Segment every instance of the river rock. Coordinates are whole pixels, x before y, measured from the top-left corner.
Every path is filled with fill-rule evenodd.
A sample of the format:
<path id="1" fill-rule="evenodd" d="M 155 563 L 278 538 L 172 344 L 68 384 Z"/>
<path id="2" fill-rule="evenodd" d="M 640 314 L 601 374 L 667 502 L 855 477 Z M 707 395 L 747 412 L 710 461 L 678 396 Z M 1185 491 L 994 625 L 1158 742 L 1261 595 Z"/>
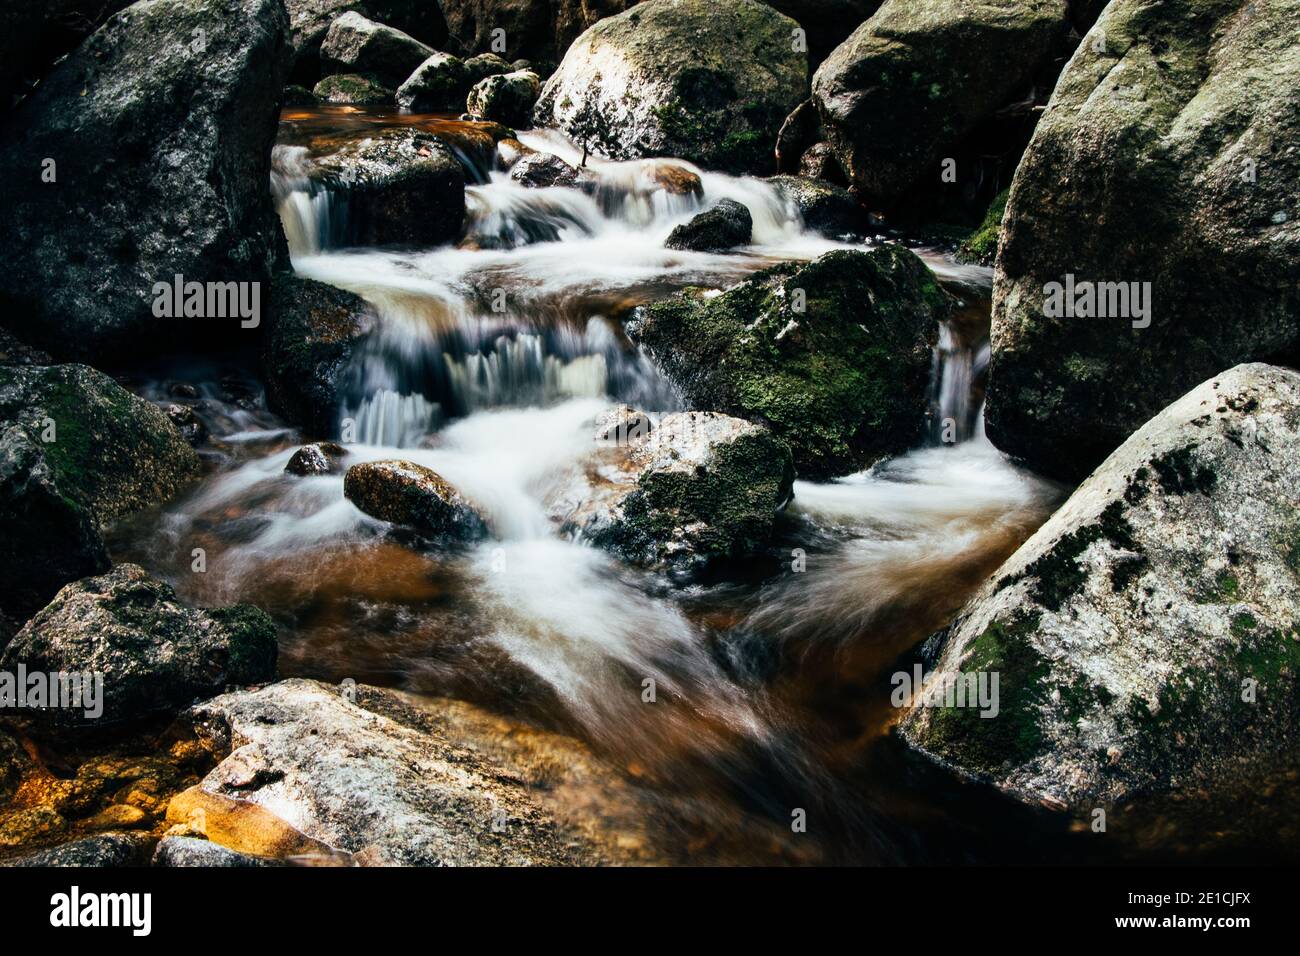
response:
<path id="1" fill-rule="evenodd" d="M 689 250 L 707 252 L 725 252 L 750 243 L 752 238 L 752 215 L 745 205 L 731 199 L 721 199 L 709 208 L 696 215 L 689 221 L 674 228 L 665 243 L 666 248 L 677 250 Z"/>
<path id="2" fill-rule="evenodd" d="M 404 81 L 396 93 L 396 101 L 403 109 L 415 112 L 457 112 L 464 106 L 470 86 L 469 79 L 463 60 L 451 54 L 438 52 L 430 56 Z"/>
<path id="3" fill-rule="evenodd" d="M 463 224 L 465 211 L 465 170 L 447 143 L 436 135 L 413 128 L 392 127 L 376 131 L 373 135 L 349 141 L 334 152 L 317 159 L 311 174 L 314 180 L 337 195 L 347 206 L 347 241 L 360 245 L 435 245 L 458 237 Z"/>
<path id="4" fill-rule="evenodd" d="M 321 69 L 324 74 L 373 74 L 379 81 L 396 88 L 436 51 L 400 30 L 378 23 L 350 9 L 332 21 L 320 48 Z"/>
<path id="5" fill-rule="evenodd" d="M 783 119 L 805 98 L 807 57 L 791 42 L 798 24 L 757 0 L 648 0 L 621 14 L 599 21 L 573 43 L 554 75 L 545 83 L 535 111 L 536 125 L 558 127 L 579 144 L 615 160 L 674 155 L 711 169 L 743 173 L 771 173 L 775 138 Z"/>
<path id="6" fill-rule="evenodd" d="M 344 447 L 334 442 L 327 441 L 309 444 L 297 450 L 286 463 L 285 472 L 302 477 L 320 475 L 342 474 L 344 470 L 342 463 L 347 453 Z"/>
<path id="7" fill-rule="evenodd" d="M 999 671 L 999 714 L 990 719 L 967 707 L 917 707 L 906 716 L 903 734 L 919 748 L 1026 801 L 1081 811 L 1143 795 L 1183 795 L 1188 799 L 1249 797 L 1260 781 L 1296 763 L 1300 737 L 1300 531 L 1295 504 L 1300 498 L 1300 373 L 1255 363 L 1237 366 L 1194 388 L 1148 422 L 1115 451 L 998 571 L 939 638 L 942 648 L 934 673 Z"/>
<path id="8" fill-rule="evenodd" d="M 376 77 L 356 74 L 336 74 L 322 79 L 312 90 L 313 96 L 320 102 L 336 105 L 382 105 L 392 103 L 396 97 L 394 91 L 382 85 Z"/>
<path id="9" fill-rule="evenodd" d="M 84 365 L 0 367 L 0 528 L 0 575 L 4 580 L 0 608 L 20 622 L 46 604 L 67 582 L 106 570 L 110 566 L 100 531 L 113 521 L 173 496 L 200 472 L 199 458 L 160 408 L 127 392 L 106 376 Z"/>
<path id="10" fill-rule="evenodd" d="M 480 81 L 470 90 L 466 102 L 466 111 L 473 119 L 493 121 L 512 127 L 524 128 L 530 126 L 533 107 L 540 90 L 540 78 L 530 70 L 523 70 L 491 76 Z"/>
<path id="11" fill-rule="evenodd" d="M 1077 481 L 1162 407 L 1228 363 L 1296 355 L 1300 340 L 1300 148 L 1300 104 L 1293 92 L 1300 86 L 1300 24 L 1293 5 L 1275 0 L 1158 6 L 1121 0 L 1111 3 L 1066 68 L 1012 183 L 995 280 L 993 332 L 987 415 L 988 435 L 998 447 L 1053 475 Z M 1110 308 L 1111 316 L 1046 316 L 1047 283 L 1065 283 L 1067 273 L 1084 283 L 1149 283 L 1148 318 Z"/>
<path id="12" fill-rule="evenodd" d="M 246 604 L 203 611 L 181 604 L 170 586 L 152 578 L 137 565 L 123 564 L 100 576 L 82 579 L 63 588 L 50 604 L 29 620 L 0 655 L 0 669 L 13 674 L 20 665 L 28 671 L 102 674 L 102 715 L 88 716 L 81 707 L 21 711 L 36 725 L 53 730 L 89 729 L 182 709 L 198 698 L 219 692 L 227 686 L 254 683 L 274 678 L 277 653 L 275 625 L 265 613 Z"/>
<path id="13" fill-rule="evenodd" d="M 487 535 L 487 528 L 483 519 L 455 488 L 433 470 L 410 461 L 386 460 L 360 463 L 352 466 L 345 473 L 344 494 L 358 508 L 373 517 L 437 536 L 460 540 L 472 540 Z"/>
<path id="14" fill-rule="evenodd" d="M 521 57 L 550 62 L 556 62 L 580 34 L 599 19 L 621 12 L 634 4 L 637 0 L 439 0 L 446 17 L 451 43 L 463 54 L 485 49 L 497 49 L 493 42 L 499 38 L 504 41 L 504 57 L 511 60 Z"/>
<path id="15" fill-rule="evenodd" d="M 470 750 L 447 737 L 438 726 L 387 692 L 359 686 L 347 699 L 341 689 L 306 680 L 286 680 L 255 691 L 236 691 L 195 706 L 189 716 L 201 733 L 230 753 L 200 784 L 205 791 L 273 812 L 298 831 L 352 857 L 356 862 L 384 865 L 521 865 L 606 862 L 607 856 L 590 840 L 545 810 L 520 775 L 497 764 L 476 747 Z"/>
<path id="16" fill-rule="evenodd" d="M 767 180 L 799 215 L 805 226 L 831 238 L 862 236 L 867 224 L 866 217 L 858 203 L 847 190 L 823 180 L 804 176 L 780 175 Z"/>
<path id="17" fill-rule="evenodd" d="M 164 867 L 245 868 L 253 868 L 279 865 L 279 861 L 236 851 L 205 839 L 189 836 L 170 836 L 159 841 L 152 857 L 152 866 Z"/>
<path id="18" fill-rule="evenodd" d="M 572 493 L 553 513 L 563 533 L 579 537 L 634 564 L 691 573 L 719 560 L 744 559 L 770 542 L 776 514 L 792 496 L 794 466 L 789 447 L 763 426 L 713 412 L 685 412 L 654 416 L 621 406 L 598 418 L 594 431 L 598 447 L 587 467 L 582 490 Z"/>
<path id="19" fill-rule="evenodd" d="M 105 360 L 165 351 L 179 344 L 256 335 L 239 317 L 199 319 L 155 318 L 156 285 L 182 275 L 187 282 L 266 282 L 286 251 L 267 185 L 281 93 L 288 65 L 287 26 L 282 0 L 158 0 L 134 5 L 115 16 L 51 70 L 39 87 L 11 114 L 0 144 L 0 320 L 56 354 Z"/>
<path id="20" fill-rule="evenodd" d="M 415 39 L 435 47 L 446 39 L 446 25 L 439 4 L 421 0 L 285 0 L 289 15 L 291 29 L 290 40 L 294 53 L 293 78 L 299 82 L 311 86 L 321 77 L 320 48 L 333 21 L 342 14 L 351 11 L 408 34 Z"/>
<path id="21" fill-rule="evenodd" d="M 489 77 L 514 71 L 512 65 L 500 56 L 494 53 L 481 53 L 464 59 L 464 66 L 468 84 L 471 87 Z"/>
<path id="22" fill-rule="evenodd" d="M 833 251 L 810 263 L 785 263 L 765 270 L 719 295 L 696 289 L 639 309 L 629 332 L 643 344 L 692 406 L 718 410 L 767 425 L 791 447 L 799 476 L 820 481 L 864 468 L 880 458 L 911 448 L 924 434 L 932 353 L 941 321 L 949 316 L 952 302 L 917 256 L 893 245 L 868 251 Z"/>
<path id="23" fill-rule="evenodd" d="M 327 284 L 295 276 L 281 276 L 273 286 L 272 319 L 263 342 L 261 366 L 266 385 L 268 403 L 272 409 L 315 436 L 335 436 L 338 432 L 343 400 L 349 384 L 347 376 L 354 350 L 376 321 L 372 308 L 359 296 Z"/>
<path id="24" fill-rule="evenodd" d="M 1021 89 L 1062 49 L 1069 26 L 1067 0 L 992 0 L 975 4 L 952 0 L 888 0 L 827 57 L 814 75 L 812 87 L 825 134 L 852 183 L 871 201 L 887 205 L 927 175 L 939 183 L 939 162 L 966 135 Z"/>
<path id="25" fill-rule="evenodd" d="M 510 178 L 521 185 L 530 188 L 543 188 L 559 186 L 573 188 L 590 179 L 589 175 L 552 154 L 533 151 L 522 156 L 513 163 L 510 169 Z"/>
<path id="26" fill-rule="evenodd" d="M 126 833 L 103 833 L 34 852 L 11 860 L 0 862 L 0 866 L 21 867 L 95 868 L 141 866 L 148 864 L 155 841 L 146 834 Z"/>

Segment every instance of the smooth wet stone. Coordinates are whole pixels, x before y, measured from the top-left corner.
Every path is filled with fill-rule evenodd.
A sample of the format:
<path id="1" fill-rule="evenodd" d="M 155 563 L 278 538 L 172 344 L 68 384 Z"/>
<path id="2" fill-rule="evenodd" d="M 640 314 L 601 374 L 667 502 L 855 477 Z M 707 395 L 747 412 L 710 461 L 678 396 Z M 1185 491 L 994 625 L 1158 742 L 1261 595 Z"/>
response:
<path id="1" fill-rule="evenodd" d="M 557 127 L 580 145 L 616 160 L 671 155 L 725 172 L 764 174 L 773 171 L 773 150 L 780 123 L 806 96 L 807 56 L 791 41 L 798 24 L 757 0 L 677 0 L 640 4 L 619 15 L 600 20 L 573 43 L 542 91 L 534 115 L 536 125 Z"/>
<path id="2" fill-rule="evenodd" d="M 302 476 L 342 474 L 344 470 L 342 462 L 348 452 L 342 446 L 334 442 L 318 442 L 301 447 L 293 454 L 284 468 L 286 473 Z"/>
<path id="3" fill-rule="evenodd" d="M 692 406 L 717 410 L 767 425 L 791 447 L 800 478 L 820 481 L 859 470 L 879 459 L 914 447 L 924 433 L 929 406 L 929 382 L 940 322 L 949 317 L 953 303 L 918 257 L 894 245 L 867 251 L 833 251 L 810 263 L 787 263 L 762 271 L 719 295 L 696 289 L 638 309 L 628 332 L 643 345 Z"/>
<path id="4" fill-rule="evenodd" d="M 483 518 L 457 490 L 433 470 L 409 461 L 386 460 L 360 463 L 350 467 L 345 474 L 344 495 L 359 508 L 371 516 L 429 534 L 463 540 L 482 538 L 489 532 Z"/>
<path id="5" fill-rule="evenodd" d="M 21 867 L 112 867 L 141 866 L 148 863 L 154 840 L 145 834 L 123 833 L 105 833 L 77 840 L 0 862 L 0 866 Z"/>
<path id="6" fill-rule="evenodd" d="M 384 85 L 376 77 L 357 74 L 337 74 L 322 79 L 312 90 L 313 96 L 320 102 L 335 105 L 384 105 L 394 102 L 395 96 L 394 90 Z"/>
<path id="7" fill-rule="evenodd" d="M 320 48 L 321 72 L 328 74 L 372 74 L 381 82 L 394 87 L 405 81 L 415 69 L 437 51 L 397 29 L 374 21 L 354 11 L 347 11 L 333 20 Z"/>
<path id="8" fill-rule="evenodd" d="M 930 640 L 938 655 L 932 674 L 999 673 L 998 716 L 984 719 L 972 708 L 922 707 L 908 712 L 901 731 L 915 747 L 1026 802 L 1083 812 L 1143 797 L 1175 797 L 1186 815 L 1249 800 L 1300 764 L 1300 515 L 1300 373 L 1272 366 L 1248 363 L 1221 373 L 1193 389 L 1145 424 L 1105 461 L 1022 547 L 998 569 L 949 627 Z"/>
<path id="9" fill-rule="evenodd" d="M 440 52 L 429 56 L 401 85 L 397 91 L 396 100 L 399 106 L 412 112 L 458 112 L 464 107 L 471 83 L 463 61 L 454 55 Z"/>
<path id="10" fill-rule="evenodd" d="M 260 857 L 235 851 L 205 839 L 183 836 L 168 836 L 159 841 L 150 864 L 159 867 L 251 868 L 281 865 L 279 861 L 270 858 Z"/>
<path id="11" fill-rule="evenodd" d="M 513 68 L 510 63 L 495 53 L 481 53 L 477 55 L 470 56 L 463 61 L 467 82 L 470 88 L 489 77 L 511 72 Z"/>
<path id="12" fill-rule="evenodd" d="M 510 178 L 521 185 L 531 188 L 564 187 L 575 188 L 585 180 L 590 181 L 592 177 L 588 173 L 573 166 L 553 154 L 531 151 L 516 160 L 510 170 Z"/>
<path id="13" fill-rule="evenodd" d="M 805 226 L 831 238 L 860 237 L 865 233 L 868 224 L 865 214 L 857 202 L 847 190 L 823 180 L 804 176 L 780 175 L 767 180 L 798 213 Z"/>
<path id="14" fill-rule="evenodd" d="M 181 434 L 184 439 L 192 446 L 200 445 L 208 436 L 207 428 L 195 412 L 193 407 L 177 403 L 169 403 L 162 407 L 168 418 Z"/>
<path id="15" fill-rule="evenodd" d="M 540 91 L 540 78 L 529 69 L 486 77 L 473 86 L 468 95 L 466 103 L 466 112 L 475 119 L 498 122 L 509 126 L 523 128 L 530 126 L 533 108 Z"/>
<path id="16" fill-rule="evenodd" d="M 752 216 L 748 208 L 741 203 L 728 199 L 722 199 L 687 222 L 674 228 L 665 242 L 665 247 L 670 249 L 709 252 L 725 252 L 750 243 L 752 239 Z"/>
<path id="17" fill-rule="evenodd" d="M 101 714 L 87 713 L 87 707 L 49 707 L 44 710 L 23 709 L 20 715 L 38 730 L 51 733 L 101 728 L 151 715 L 182 709 L 198 698 L 218 692 L 227 686 L 254 683 L 274 678 L 277 654 L 276 628 L 267 614 L 249 605 L 199 610 L 180 603 L 169 585 L 154 579 L 138 566 L 122 563 L 104 575 L 82 579 L 63 588 L 52 602 L 29 620 L 0 655 L 0 672 L 15 673 L 20 665 L 29 673 L 95 673 L 102 678 Z"/>
<path id="18" fill-rule="evenodd" d="M 102 373 L 82 365 L 0 366 L 0 526 L 5 530 L 0 539 L 0 608 L 20 622 L 46 604 L 64 583 L 108 569 L 109 563 L 101 532 L 109 523 L 174 496 L 200 472 L 199 458 L 162 409 L 128 392 Z"/>

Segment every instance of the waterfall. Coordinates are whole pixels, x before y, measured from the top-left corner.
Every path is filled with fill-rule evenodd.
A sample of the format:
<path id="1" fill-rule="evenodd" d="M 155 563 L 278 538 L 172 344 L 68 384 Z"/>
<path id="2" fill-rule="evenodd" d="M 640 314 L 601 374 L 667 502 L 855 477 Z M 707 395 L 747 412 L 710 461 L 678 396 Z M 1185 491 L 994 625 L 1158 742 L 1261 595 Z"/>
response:
<path id="1" fill-rule="evenodd" d="M 362 400 L 355 412 L 344 412 L 344 422 L 351 418 L 356 424 L 356 440 L 363 444 L 405 448 L 414 447 L 440 424 L 440 407 L 418 394 L 402 394 L 386 389 L 379 389 Z"/>
<path id="2" fill-rule="evenodd" d="M 990 356 L 990 344 L 986 337 L 974 344 L 966 343 L 950 323 L 941 323 L 939 340 L 934 352 L 931 390 L 937 414 L 932 426 L 932 441 L 944 444 L 967 441 L 982 431 L 982 402 L 976 403 L 977 383 L 987 368 Z"/>

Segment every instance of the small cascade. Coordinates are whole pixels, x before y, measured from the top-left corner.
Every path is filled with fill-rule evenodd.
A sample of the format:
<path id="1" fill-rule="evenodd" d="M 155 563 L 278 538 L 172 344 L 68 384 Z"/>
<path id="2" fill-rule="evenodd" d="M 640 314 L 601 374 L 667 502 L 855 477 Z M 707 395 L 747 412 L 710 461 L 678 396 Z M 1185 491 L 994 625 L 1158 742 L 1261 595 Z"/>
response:
<path id="1" fill-rule="evenodd" d="M 291 257 L 316 255 L 339 245 L 346 228 L 346 200 L 309 177 L 311 162 L 307 147 L 279 145 L 273 148 L 271 184 L 273 198 L 282 223 Z"/>
<path id="2" fill-rule="evenodd" d="M 492 173 L 489 185 L 466 189 L 467 207 L 466 246 L 483 249 L 509 249 L 540 242 L 557 242 L 571 236 L 594 236 L 603 226 L 601 210 L 592 198 L 577 190 L 561 187 L 531 189 L 513 183 L 503 173 Z"/>
<path id="3" fill-rule="evenodd" d="M 937 411 L 932 427 L 932 440 L 943 445 L 967 441 L 982 431 L 982 402 L 980 398 L 978 384 L 987 369 L 991 353 L 988 338 L 983 338 L 975 344 L 964 342 L 951 324 L 942 322 L 938 344 L 935 349 L 932 382 L 933 403 Z"/>
<path id="4" fill-rule="evenodd" d="M 388 447 L 409 448 L 418 446 L 420 440 L 435 430 L 441 423 L 440 407 L 419 394 L 402 394 L 386 389 L 380 389 L 362 400 L 355 412 L 344 412 L 344 426 L 350 418 L 355 424 L 356 440 L 363 444 Z"/>

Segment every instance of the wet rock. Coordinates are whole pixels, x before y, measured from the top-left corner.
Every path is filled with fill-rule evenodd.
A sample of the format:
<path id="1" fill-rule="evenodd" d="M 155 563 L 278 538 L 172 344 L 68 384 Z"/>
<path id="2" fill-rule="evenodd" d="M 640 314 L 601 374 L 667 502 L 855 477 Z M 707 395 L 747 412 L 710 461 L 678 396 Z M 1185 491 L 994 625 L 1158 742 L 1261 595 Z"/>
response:
<path id="1" fill-rule="evenodd" d="M 435 245 L 458 237 L 465 215 L 465 170 L 449 146 L 440 137 L 416 129 L 399 127 L 380 130 L 371 136 L 349 142 L 336 151 L 317 160 L 311 177 L 346 202 L 348 223 L 347 241 L 360 245 Z"/>
<path id="2" fill-rule="evenodd" d="M 920 440 L 925 426 L 930 369 L 940 321 L 949 316 L 952 302 L 914 253 L 886 245 L 868 252 L 835 251 L 809 263 L 778 264 L 717 296 L 695 289 L 639 310 L 629 332 L 641 342 L 690 403 L 769 425 L 791 448 L 800 477 L 818 481 L 861 469 L 882 457 L 904 451 Z"/>
<path id="3" fill-rule="evenodd" d="M 1041 0 L 1033 3 L 1005 0 L 972 4 L 948 0 L 889 0 L 827 57 L 814 75 L 812 87 L 824 131 L 849 179 L 868 200 L 887 205 L 931 172 L 938 182 L 938 163 L 959 140 L 1030 83 L 1035 74 L 1061 52 L 1068 28 L 1066 0 Z"/>
<path id="4" fill-rule="evenodd" d="M 683 197 L 703 198 L 703 186 L 699 175 L 681 165 L 663 162 L 655 162 L 648 165 L 649 179 L 654 185 L 669 195 Z"/>
<path id="5" fill-rule="evenodd" d="M 1005 212 L 1009 190 L 1005 190 L 993 199 L 981 223 L 970 236 L 963 240 L 955 255 L 956 261 L 993 267 L 996 258 L 1001 232 L 1001 225 Z"/>
<path id="6" fill-rule="evenodd" d="M 203 780 L 202 790 L 259 809 L 271 810 L 298 831 L 364 863 L 400 865 L 520 865 L 601 862 L 607 858 L 592 840 L 556 820 L 515 772 L 508 772 L 476 750 L 463 748 L 388 692 L 357 687 L 356 704 L 345 698 L 340 689 L 305 680 L 287 680 L 256 690 L 227 694 L 196 706 L 189 715 L 203 734 L 223 742 L 232 753 Z"/>
<path id="7" fill-rule="evenodd" d="M 329 441 L 310 444 L 298 449 L 289 460 L 285 468 L 286 473 L 302 476 L 342 474 L 344 470 L 342 462 L 347 453 L 341 445 Z"/>
<path id="8" fill-rule="evenodd" d="M 293 79 L 311 86 L 321 77 L 321 46 L 334 20 L 344 13 L 352 11 L 405 33 L 417 40 L 435 47 L 446 39 L 446 26 L 438 4 L 422 0 L 286 0 L 291 29 L 290 40 L 294 53 Z"/>
<path id="9" fill-rule="evenodd" d="M 295 84 L 291 84 L 285 88 L 282 99 L 282 107 L 311 107 L 317 105 L 319 101 L 311 88 Z"/>
<path id="10" fill-rule="evenodd" d="M 376 320 L 371 309 L 359 296 L 327 284 L 293 276 L 281 276 L 272 288 L 272 319 L 263 342 L 261 362 L 270 407 L 314 436 L 337 435 L 343 398 L 347 385 L 346 375 L 354 349 Z"/>
<path id="11" fill-rule="evenodd" d="M 789 448 L 765 427 L 724 415 L 708 412 L 685 412 L 655 416 L 620 406 L 597 420 L 594 437 L 601 444 L 587 465 L 587 481 L 572 511 L 563 506 L 556 515 L 562 533 L 574 535 L 633 563 L 681 572 L 695 572 L 718 560 L 743 558 L 769 543 L 777 511 L 791 498 L 794 468 Z"/>
<path id="12" fill-rule="evenodd" d="M 278 865 L 278 861 L 235 851 L 204 839 L 185 836 L 168 836 L 159 842 L 152 858 L 152 865 L 162 867 L 248 868 Z"/>
<path id="13" fill-rule="evenodd" d="M 794 22 L 755 0 L 652 0 L 598 22 L 572 44 L 554 75 L 545 83 L 534 114 L 537 126 L 557 126 L 582 146 L 613 159 L 674 155 L 711 169 L 749 173 L 771 173 L 776 135 L 783 119 L 805 98 L 807 56 L 793 48 Z"/>
<path id="14" fill-rule="evenodd" d="M 221 340 L 245 340 L 254 333 L 238 318 L 156 318 L 156 286 L 182 274 L 186 282 L 265 283 L 285 255 L 283 239 L 266 185 L 288 59 L 287 22 L 281 0 L 160 0 L 135 4 L 114 17 L 57 66 L 13 114 L 0 150 L 0 320 L 55 354 L 106 361 Z"/>
<path id="15" fill-rule="evenodd" d="M 832 238 L 863 235 L 867 226 L 867 220 L 860 206 L 847 190 L 822 180 L 801 176 L 783 176 L 771 177 L 768 182 L 775 187 L 788 204 L 793 206 L 807 227 Z"/>
<path id="16" fill-rule="evenodd" d="M 0 813 L 0 848 L 23 847 L 29 845 L 51 842 L 68 830 L 68 821 L 56 811 L 44 805 Z"/>
<path id="17" fill-rule="evenodd" d="M 332 21 L 320 48 L 322 72 L 326 74 L 372 74 L 381 82 L 394 88 L 403 82 L 436 51 L 400 30 L 375 22 L 354 11 L 347 11 Z"/>
<path id="18" fill-rule="evenodd" d="M 532 151 L 521 157 L 511 166 L 510 176 L 513 181 L 530 188 L 544 188 L 557 186 L 575 188 L 582 182 L 590 180 L 589 174 L 572 166 L 557 156 L 551 154 Z"/>
<path id="19" fill-rule="evenodd" d="M 394 91 L 381 83 L 377 77 L 355 74 L 336 74 L 322 79 L 312 90 L 313 96 L 320 102 L 337 105 L 383 105 L 392 103 L 396 97 Z"/>
<path id="20" fill-rule="evenodd" d="M 486 535 L 487 529 L 483 519 L 458 491 L 433 470 L 409 461 L 385 460 L 352 465 L 345 474 L 344 495 L 359 508 L 371 516 L 437 536 L 461 540 L 471 540 Z"/>
<path id="21" fill-rule="evenodd" d="M 271 811 L 255 803 L 240 799 L 237 789 L 265 785 L 275 772 L 262 761 L 257 751 L 237 750 L 233 753 L 228 727 L 204 724 L 196 729 L 201 747 L 226 758 L 220 767 L 222 783 L 229 795 L 196 785 L 176 795 L 167 806 L 167 821 L 172 824 L 165 835 L 209 840 L 216 848 L 269 862 L 288 861 L 309 865 L 348 865 L 352 856 L 310 837 Z"/>
<path id="22" fill-rule="evenodd" d="M 511 72 L 514 68 L 506 60 L 494 53 L 482 53 L 463 60 L 468 84 L 471 88 L 486 78 Z"/>
<path id="23" fill-rule="evenodd" d="M 524 128 L 530 125 L 533 108 L 540 91 L 540 78 L 530 69 L 491 76 L 480 81 L 471 89 L 466 102 L 466 112 L 473 118 L 498 122 L 508 126 Z"/>
<path id="24" fill-rule="evenodd" d="M 731 199 L 722 199 L 687 222 L 674 228 L 665 243 L 665 248 L 709 252 L 725 252 L 750 243 L 752 236 L 752 216 L 746 206 Z"/>
<path id="25" fill-rule="evenodd" d="M 821 135 L 820 119 L 815 102 L 811 99 L 805 99 L 784 120 L 779 130 L 775 144 L 776 171 L 780 174 L 792 174 L 798 172 L 801 157 L 808 148 L 818 141 Z"/>
<path id="26" fill-rule="evenodd" d="M 145 834 L 104 833 L 45 849 L 7 861 L 0 862 L 0 866 L 27 867 L 122 867 L 147 865 L 155 841 Z"/>
<path id="27" fill-rule="evenodd" d="M 207 428 L 191 406 L 174 403 L 170 403 L 163 407 L 166 415 L 182 436 L 192 446 L 196 446 L 202 443 L 208 436 Z"/>
<path id="28" fill-rule="evenodd" d="M 1185 812 L 1208 801 L 1254 798 L 1256 786 L 1296 763 L 1300 730 L 1300 553 L 1295 502 L 1300 499 L 1300 373 L 1259 364 L 1238 366 L 1196 387 L 1145 424 L 1103 463 L 1040 530 L 1003 565 L 942 635 L 936 673 L 999 671 L 999 714 L 989 719 L 970 708 L 924 707 L 909 712 L 903 734 L 923 750 L 1026 801 L 1083 811 L 1145 795 L 1181 795 Z"/>
<path id="29" fill-rule="evenodd" d="M 470 87 L 469 77 L 461 58 L 445 53 L 434 53 L 421 64 L 402 84 L 396 94 L 397 103 L 404 109 L 414 112 L 457 112 L 464 106 Z"/>
<path id="30" fill-rule="evenodd" d="M 847 184 L 847 180 L 830 144 L 824 141 L 812 144 L 800 157 L 797 171 L 800 176 L 824 181 L 841 186 Z"/>
<path id="31" fill-rule="evenodd" d="M 64 730 L 97 727 L 181 709 L 196 698 L 222 691 L 227 685 L 253 683 L 274 677 L 277 651 L 275 627 L 267 614 L 246 604 L 202 611 L 180 603 L 171 587 L 154 579 L 136 565 L 122 564 L 101 576 L 82 579 L 63 588 L 50 604 L 31 618 L 0 655 L 0 670 L 12 673 L 21 665 L 29 672 L 95 673 L 102 676 L 101 714 L 87 713 L 85 707 L 75 706 L 22 711 L 24 717 L 41 730 Z"/>
<path id="32" fill-rule="evenodd" d="M 538 152 L 512 137 L 502 138 L 497 144 L 496 163 L 501 169 L 512 171 L 515 164 L 525 157 L 538 154 Z"/>
<path id="33" fill-rule="evenodd" d="M 171 497 L 199 473 L 199 458 L 160 408 L 132 395 L 103 374 L 81 365 L 59 365 L 44 367 L 0 367 L 0 528 L 0 574 L 4 579 L 0 608 L 17 620 L 24 620 L 50 600 L 69 581 L 106 570 L 110 566 L 100 531 L 111 522 Z"/>
<path id="34" fill-rule="evenodd" d="M 464 53 L 491 48 L 499 35 L 492 31 L 504 30 L 505 58 L 513 60 L 521 56 L 554 63 L 580 34 L 600 18 L 619 13 L 633 5 L 637 0 L 440 0 L 454 48 Z"/>
<path id="35" fill-rule="evenodd" d="M 996 445 L 1043 472 L 1079 480 L 1159 409 L 1225 365 L 1250 360 L 1292 362 L 1300 347 L 1300 151 L 1299 61 L 1292 53 L 1300 39 L 1300 24 L 1291 5 L 1279 2 L 1148 5 L 1127 0 L 1111 3 L 1066 68 L 1012 183 L 995 282 L 987 433 Z M 1048 283 L 1066 283 L 1066 273 L 1106 298 L 1105 315 L 1073 309 L 1057 317 L 1047 315 Z M 1118 299 L 1119 283 L 1130 295 L 1149 282 L 1146 319 Z"/>

